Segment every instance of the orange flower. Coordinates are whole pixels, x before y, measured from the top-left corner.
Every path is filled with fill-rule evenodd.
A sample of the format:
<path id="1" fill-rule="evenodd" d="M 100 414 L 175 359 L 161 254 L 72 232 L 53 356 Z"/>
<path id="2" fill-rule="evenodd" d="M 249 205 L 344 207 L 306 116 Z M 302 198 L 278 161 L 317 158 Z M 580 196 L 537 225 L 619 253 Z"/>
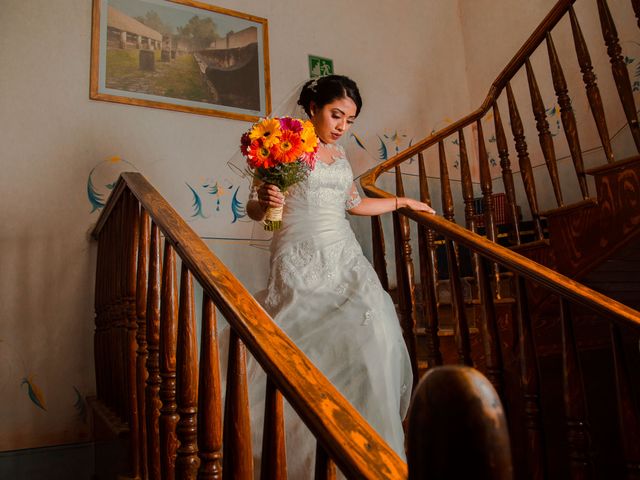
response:
<path id="1" fill-rule="evenodd" d="M 248 154 L 248 162 L 252 168 L 269 168 L 276 164 L 271 161 L 271 153 L 269 149 L 259 140 L 254 140 L 249 147 Z"/>
<path id="2" fill-rule="evenodd" d="M 281 134 L 280 123 L 278 119 L 265 119 L 254 125 L 249 134 L 250 139 L 253 140 L 261 139 L 265 147 L 269 148 L 277 142 L 280 135 Z"/>
<path id="3" fill-rule="evenodd" d="M 313 124 L 309 121 L 305 121 L 303 124 L 303 128 L 300 134 L 301 143 L 303 144 L 303 150 L 308 153 L 312 152 L 317 148 L 318 141 Z"/>
<path id="4" fill-rule="evenodd" d="M 304 152 L 302 143 L 299 135 L 291 131 L 284 131 L 280 137 L 280 142 L 276 144 L 271 148 L 275 159 L 276 160 L 283 163 L 290 163 L 299 159 Z"/>

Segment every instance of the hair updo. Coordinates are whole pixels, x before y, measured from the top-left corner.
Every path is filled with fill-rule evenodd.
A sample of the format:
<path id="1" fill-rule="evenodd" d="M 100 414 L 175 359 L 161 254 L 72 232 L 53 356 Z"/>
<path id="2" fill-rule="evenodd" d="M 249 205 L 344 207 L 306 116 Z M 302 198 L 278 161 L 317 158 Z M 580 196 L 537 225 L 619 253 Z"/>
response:
<path id="1" fill-rule="evenodd" d="M 356 104 L 356 117 L 359 114 L 362 106 L 362 100 L 356 83 L 348 77 L 340 75 L 328 75 L 308 81 L 302 88 L 298 102 L 298 105 L 302 106 L 309 117 L 312 116 L 310 109 L 312 102 L 317 108 L 321 108 L 330 103 L 336 100 L 348 97 Z"/>

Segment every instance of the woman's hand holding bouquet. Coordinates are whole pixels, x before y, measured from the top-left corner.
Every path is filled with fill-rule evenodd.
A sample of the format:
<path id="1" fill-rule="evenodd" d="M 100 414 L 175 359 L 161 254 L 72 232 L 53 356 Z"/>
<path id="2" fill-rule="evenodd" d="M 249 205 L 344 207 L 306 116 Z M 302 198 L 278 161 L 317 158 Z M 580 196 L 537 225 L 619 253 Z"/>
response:
<path id="1" fill-rule="evenodd" d="M 265 119 L 257 123 L 241 137 L 241 152 L 246 157 L 248 165 L 254 178 L 265 183 L 277 186 L 283 194 L 293 185 L 306 179 L 315 166 L 318 140 L 312 123 L 289 117 Z M 264 229 L 270 231 L 278 230 L 282 225 L 282 207 L 269 207 L 266 212 L 264 222 Z"/>

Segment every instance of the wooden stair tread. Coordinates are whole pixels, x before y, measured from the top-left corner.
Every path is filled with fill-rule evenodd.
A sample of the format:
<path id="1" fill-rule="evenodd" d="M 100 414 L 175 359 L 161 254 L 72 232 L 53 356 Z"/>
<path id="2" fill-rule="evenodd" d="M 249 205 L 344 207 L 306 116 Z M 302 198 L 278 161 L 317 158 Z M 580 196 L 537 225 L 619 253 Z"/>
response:
<path id="1" fill-rule="evenodd" d="M 543 248 L 547 247 L 551 244 L 548 239 L 540 239 L 542 240 L 537 240 L 523 244 L 511 246 L 509 248 L 514 251 L 518 252 L 519 251 L 531 250 L 537 248 Z"/>
<path id="2" fill-rule="evenodd" d="M 454 331 L 453 327 L 444 326 L 438 328 L 438 337 L 447 337 L 454 336 Z M 426 336 L 426 329 L 419 326 L 416 330 L 416 336 Z M 480 333 L 479 328 L 475 327 L 469 327 L 469 335 L 476 335 Z"/>
<path id="3" fill-rule="evenodd" d="M 588 169 L 584 172 L 590 175 L 600 175 L 612 172 L 619 169 L 623 169 L 631 166 L 636 163 L 640 164 L 640 155 L 636 155 L 613 163 L 607 163 L 607 164 Z"/>
<path id="4" fill-rule="evenodd" d="M 577 202 L 548 210 L 540 213 L 541 216 L 550 217 L 557 216 L 573 212 L 573 211 L 585 208 L 592 208 L 598 205 L 597 198 L 588 198 Z"/>

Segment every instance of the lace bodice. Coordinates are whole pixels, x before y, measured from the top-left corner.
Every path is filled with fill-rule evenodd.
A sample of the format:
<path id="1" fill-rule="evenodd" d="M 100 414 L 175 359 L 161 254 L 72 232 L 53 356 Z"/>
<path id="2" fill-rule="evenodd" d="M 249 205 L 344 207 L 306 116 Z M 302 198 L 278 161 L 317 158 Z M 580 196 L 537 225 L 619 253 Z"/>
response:
<path id="1" fill-rule="evenodd" d="M 337 214 L 350 209 L 358 205 L 361 199 L 353 182 L 353 175 L 351 167 L 346 157 L 344 149 L 340 146 L 333 146 L 335 153 L 332 157 L 334 163 L 328 164 L 317 160 L 315 168 L 306 180 L 295 185 L 289 189 L 286 201 L 292 208 L 301 209 L 311 208 L 316 211 L 321 210 L 335 210 Z M 285 215 L 289 209 L 285 208 Z"/>

